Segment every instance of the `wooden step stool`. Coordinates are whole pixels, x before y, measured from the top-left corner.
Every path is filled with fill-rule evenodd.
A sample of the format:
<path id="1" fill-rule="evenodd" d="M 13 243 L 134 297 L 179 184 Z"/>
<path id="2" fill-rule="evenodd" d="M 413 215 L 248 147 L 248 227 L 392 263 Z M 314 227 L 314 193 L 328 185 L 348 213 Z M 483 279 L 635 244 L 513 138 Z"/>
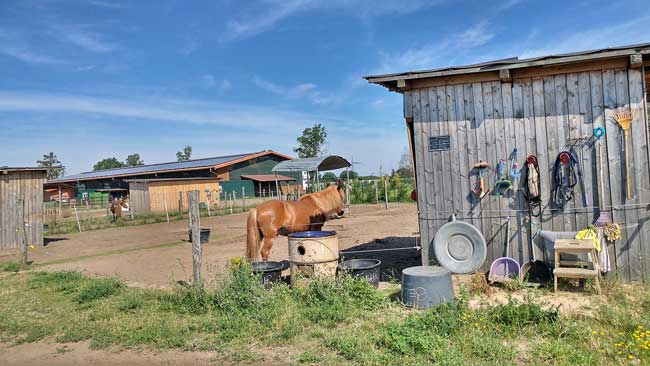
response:
<path id="1" fill-rule="evenodd" d="M 558 278 L 594 278 L 597 292 L 600 295 L 599 270 L 597 255 L 592 239 L 559 239 L 554 242 L 555 264 L 555 268 L 553 272 L 554 276 L 554 291 L 557 292 L 558 282 Z M 581 254 L 585 253 L 590 255 L 591 262 L 571 261 L 560 261 L 560 253 Z M 593 269 L 579 268 L 575 267 L 577 265 L 589 265 L 590 263 Z M 569 265 L 574 267 L 565 267 L 564 265 Z"/>

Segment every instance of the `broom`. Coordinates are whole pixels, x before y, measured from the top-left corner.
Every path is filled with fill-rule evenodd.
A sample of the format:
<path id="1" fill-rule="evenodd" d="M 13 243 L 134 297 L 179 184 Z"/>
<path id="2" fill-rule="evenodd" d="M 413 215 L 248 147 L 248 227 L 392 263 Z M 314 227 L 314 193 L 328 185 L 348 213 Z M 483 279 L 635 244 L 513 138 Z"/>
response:
<path id="1" fill-rule="evenodd" d="M 619 124 L 622 129 L 624 133 L 625 156 L 626 176 L 627 187 L 626 196 L 627 199 L 631 199 L 631 188 L 630 184 L 629 163 L 628 139 L 629 131 L 631 124 L 633 120 L 633 115 L 631 111 L 625 110 L 624 111 L 616 112 L 612 114 L 612 118 Z"/>

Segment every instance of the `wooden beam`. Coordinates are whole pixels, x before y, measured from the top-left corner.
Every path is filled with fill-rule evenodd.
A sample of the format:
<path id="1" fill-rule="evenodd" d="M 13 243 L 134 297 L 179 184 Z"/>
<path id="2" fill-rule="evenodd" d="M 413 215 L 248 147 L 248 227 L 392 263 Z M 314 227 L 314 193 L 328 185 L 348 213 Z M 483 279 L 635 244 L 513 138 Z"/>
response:
<path id="1" fill-rule="evenodd" d="M 499 71 L 499 76 L 501 81 L 504 82 L 508 82 L 512 81 L 512 77 L 509 69 L 502 69 L 500 70 Z"/>
<path id="2" fill-rule="evenodd" d="M 407 86 L 406 80 L 402 79 L 398 79 L 400 80 L 397 80 L 397 84 L 396 84 L 398 89 L 405 89 Z"/>
<path id="3" fill-rule="evenodd" d="M 435 78 L 417 79 L 409 82 L 409 89 L 415 89 L 451 85 L 496 81 L 500 80 L 498 71 L 488 71 L 490 72 L 477 73 Z"/>
<path id="4" fill-rule="evenodd" d="M 635 68 L 633 69 L 640 68 L 643 64 L 643 58 L 642 54 L 638 53 L 637 53 L 629 56 L 630 64 L 630 68 Z"/>

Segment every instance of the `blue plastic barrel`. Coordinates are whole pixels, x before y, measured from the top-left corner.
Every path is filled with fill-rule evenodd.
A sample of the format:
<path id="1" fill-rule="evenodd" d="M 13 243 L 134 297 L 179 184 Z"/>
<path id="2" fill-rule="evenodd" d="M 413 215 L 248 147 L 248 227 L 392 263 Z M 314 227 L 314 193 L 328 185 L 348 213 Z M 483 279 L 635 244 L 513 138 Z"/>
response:
<path id="1" fill-rule="evenodd" d="M 454 294 L 451 275 L 451 272 L 443 267 L 437 266 L 417 266 L 404 269 L 402 272 L 402 301 L 405 306 L 420 309 L 425 309 L 454 299 Z"/>

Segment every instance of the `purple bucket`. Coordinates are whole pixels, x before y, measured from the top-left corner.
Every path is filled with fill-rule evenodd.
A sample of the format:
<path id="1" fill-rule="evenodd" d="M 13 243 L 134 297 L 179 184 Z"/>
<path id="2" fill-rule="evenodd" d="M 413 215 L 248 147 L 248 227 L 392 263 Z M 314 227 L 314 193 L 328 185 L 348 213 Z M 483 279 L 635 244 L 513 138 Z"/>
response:
<path id="1" fill-rule="evenodd" d="M 498 282 L 502 283 L 512 279 L 519 279 L 521 269 L 519 263 L 515 260 L 511 258 L 507 257 L 502 257 L 495 260 L 492 264 L 490 268 L 489 276 L 488 280 L 491 282 Z"/>

